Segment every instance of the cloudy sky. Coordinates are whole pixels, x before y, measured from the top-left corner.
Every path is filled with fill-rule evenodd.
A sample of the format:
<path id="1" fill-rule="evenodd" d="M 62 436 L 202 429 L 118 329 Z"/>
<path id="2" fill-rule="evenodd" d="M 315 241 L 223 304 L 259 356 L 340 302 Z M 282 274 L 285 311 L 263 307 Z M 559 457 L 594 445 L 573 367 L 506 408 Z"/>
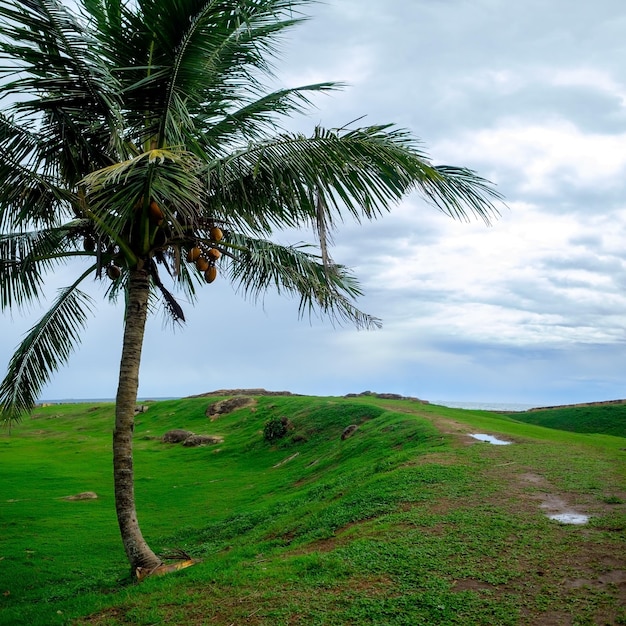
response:
<path id="1" fill-rule="evenodd" d="M 531 0 L 330 0 L 310 7 L 311 21 L 291 32 L 276 70 L 282 82 L 291 86 L 325 80 L 347 81 L 346 90 L 317 98 L 309 115 L 290 121 L 290 127 L 309 132 L 318 124 L 335 128 L 365 115 L 360 124 L 392 122 L 421 138 L 434 163 L 469 166 L 496 183 L 508 206 L 490 228 L 481 222 L 457 223 L 413 195 L 380 221 L 360 225 L 345 223 L 334 236 L 333 259 L 353 268 L 365 289 L 360 308 L 383 319 L 383 330 L 367 332 L 335 327 L 323 320 L 298 320 L 297 302 L 268 295 L 262 304 L 245 301 L 221 280 L 203 288 L 198 306 L 186 308 L 188 324 L 174 333 L 157 315 L 150 321 L 143 359 L 140 392 L 143 397 L 182 396 L 222 388 L 255 387 L 319 395 L 338 395 L 366 390 L 397 393 L 437 401 L 521 403 L 543 405 L 623 398 L 626 355 L 626 11 L 622 0 L 587 2 Z M 96 286 L 93 294 L 101 301 L 81 347 L 42 393 L 44 398 L 111 398 L 115 393 L 121 341 L 122 310 L 99 299 L 104 291 Z M 34 310 L 27 316 L 5 317 L 0 345 L 0 366 L 4 368 L 14 347 L 42 310 Z M 291 242 L 313 238 L 306 232 L 290 236 Z M 58 276 L 50 284 L 70 282 Z"/>

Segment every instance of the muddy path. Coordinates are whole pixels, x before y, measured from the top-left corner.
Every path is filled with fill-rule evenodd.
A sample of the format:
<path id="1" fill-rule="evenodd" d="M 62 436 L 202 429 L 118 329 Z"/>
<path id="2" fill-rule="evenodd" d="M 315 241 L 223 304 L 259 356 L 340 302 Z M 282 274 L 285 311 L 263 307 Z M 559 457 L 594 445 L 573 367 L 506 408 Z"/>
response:
<path id="1" fill-rule="evenodd" d="M 549 551 L 540 563 L 520 561 L 519 565 L 527 574 L 525 593 L 537 594 L 552 584 L 558 589 L 559 598 L 554 597 L 554 604 L 560 606 L 569 601 L 574 604 L 582 597 L 611 596 L 616 609 L 599 608 L 592 624 L 617 624 L 616 617 L 626 606 L 626 529 L 623 521 L 626 510 L 626 475 L 624 465 L 594 449 L 580 449 L 534 439 L 490 433 L 512 445 L 494 445 L 472 438 L 477 431 L 472 425 L 417 409 L 401 412 L 411 413 L 429 421 L 447 438 L 451 446 L 450 451 L 423 456 L 422 463 L 461 464 L 469 466 L 476 480 L 471 492 L 464 498 L 439 502 L 437 506 L 442 514 L 457 507 L 488 506 L 528 520 L 549 531 L 555 552 Z M 530 609 L 523 624 L 545 626 L 572 626 L 578 623 L 574 611 L 553 609 L 548 604 L 540 614 Z M 568 471 L 568 463 L 574 455 L 586 455 L 585 462 L 588 472 L 581 475 Z M 481 589 L 486 586 L 480 581 L 468 579 L 458 582 L 459 590 Z M 520 593 L 520 583 L 490 588 L 491 593 Z M 391 411 L 399 409 L 390 404 Z"/>

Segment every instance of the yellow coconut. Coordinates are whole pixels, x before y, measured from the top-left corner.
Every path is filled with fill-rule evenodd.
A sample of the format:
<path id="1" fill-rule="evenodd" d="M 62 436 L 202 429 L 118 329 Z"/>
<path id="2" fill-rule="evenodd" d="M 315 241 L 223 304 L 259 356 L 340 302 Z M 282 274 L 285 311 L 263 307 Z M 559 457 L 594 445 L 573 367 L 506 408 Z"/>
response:
<path id="1" fill-rule="evenodd" d="M 207 283 L 212 283 L 217 277 L 217 268 L 213 265 L 211 265 L 205 272 L 205 279 Z"/>
<path id="2" fill-rule="evenodd" d="M 215 248 L 211 248 L 208 252 L 207 254 L 210 259 L 214 261 L 220 258 L 221 256 L 221 252 Z"/>
<path id="3" fill-rule="evenodd" d="M 198 247 L 194 247 L 189 250 L 187 257 L 188 262 L 194 262 L 200 257 L 201 253 L 201 249 Z"/>
<path id="4" fill-rule="evenodd" d="M 198 270 L 202 272 L 206 271 L 209 267 L 209 261 L 205 258 L 201 256 L 196 260 L 196 266 Z"/>
<path id="5" fill-rule="evenodd" d="M 222 240 L 223 238 L 223 234 L 222 230 L 218 227 L 213 227 L 210 231 L 210 239 L 213 241 L 218 242 Z"/>
<path id="6" fill-rule="evenodd" d="M 151 222 L 159 225 L 163 222 L 164 216 L 163 212 L 159 206 L 155 201 L 152 201 L 149 206 L 149 215 Z"/>

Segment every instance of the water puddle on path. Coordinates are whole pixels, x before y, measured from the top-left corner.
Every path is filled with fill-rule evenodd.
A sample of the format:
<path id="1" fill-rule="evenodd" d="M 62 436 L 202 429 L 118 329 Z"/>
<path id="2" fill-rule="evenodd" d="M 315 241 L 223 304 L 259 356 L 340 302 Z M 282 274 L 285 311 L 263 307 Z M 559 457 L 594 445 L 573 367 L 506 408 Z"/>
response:
<path id="1" fill-rule="evenodd" d="M 559 514 L 548 515 L 549 519 L 557 521 L 563 524 L 568 524 L 581 525 L 586 524 L 589 520 L 589 516 L 583 514 L 573 513 L 563 513 Z"/>
<path id="2" fill-rule="evenodd" d="M 544 494 L 543 501 L 540 506 L 545 512 L 548 518 L 562 524 L 579 525 L 585 525 L 589 520 L 589 516 L 575 511 L 559 496 L 552 494 Z"/>
<path id="3" fill-rule="evenodd" d="M 501 440 L 493 436 L 485 434 L 470 434 L 470 436 L 480 441 L 486 442 L 495 445 L 509 445 L 513 442 Z"/>

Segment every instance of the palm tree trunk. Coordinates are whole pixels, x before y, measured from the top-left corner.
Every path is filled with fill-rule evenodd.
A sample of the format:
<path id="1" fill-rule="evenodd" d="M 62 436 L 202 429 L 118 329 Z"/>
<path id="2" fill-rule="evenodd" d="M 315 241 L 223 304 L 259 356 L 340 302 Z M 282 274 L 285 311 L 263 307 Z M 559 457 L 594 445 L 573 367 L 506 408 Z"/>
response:
<path id="1" fill-rule="evenodd" d="M 132 447 L 132 442 L 134 427 L 134 417 L 138 388 L 140 363 L 148 305 L 149 291 L 149 278 L 146 271 L 134 269 L 129 272 L 129 278 L 124 336 L 116 404 L 116 417 L 113 438 L 113 458 L 116 512 L 123 543 L 131 568 L 132 573 L 141 577 L 161 564 L 160 560 L 145 542 L 138 524 L 135 506 Z"/>

